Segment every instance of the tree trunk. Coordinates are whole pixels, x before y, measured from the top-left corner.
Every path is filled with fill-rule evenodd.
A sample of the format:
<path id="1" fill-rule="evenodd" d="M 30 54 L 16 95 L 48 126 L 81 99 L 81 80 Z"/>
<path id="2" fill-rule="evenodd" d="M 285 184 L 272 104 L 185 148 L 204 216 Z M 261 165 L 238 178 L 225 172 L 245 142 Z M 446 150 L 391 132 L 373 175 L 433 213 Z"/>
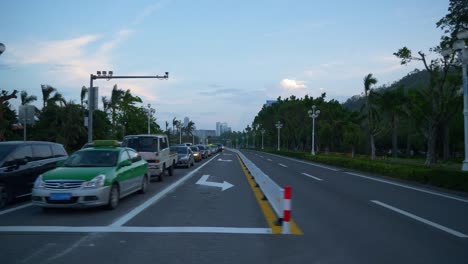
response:
<path id="1" fill-rule="evenodd" d="M 425 165 L 429 166 L 435 163 L 436 159 L 436 155 L 435 151 L 436 147 L 437 131 L 437 130 L 436 126 L 431 126 L 428 130 L 426 135 L 427 143 L 427 149 Z"/>
<path id="2" fill-rule="evenodd" d="M 351 151 L 352 151 L 351 156 L 353 158 L 355 158 L 355 147 L 353 144 Z"/>
<path id="3" fill-rule="evenodd" d="M 371 152 L 371 159 L 374 160 L 376 159 L 376 155 L 375 142 L 374 136 L 372 133 L 370 136 Z"/>
<path id="4" fill-rule="evenodd" d="M 398 153 L 398 118 L 396 115 L 393 117 L 392 128 L 392 155 L 393 157 L 397 157 Z"/>
<path id="5" fill-rule="evenodd" d="M 443 159 L 444 161 L 448 161 L 450 158 L 450 150 L 449 146 L 450 142 L 449 133 L 449 125 L 444 123 L 443 126 Z"/>
<path id="6" fill-rule="evenodd" d="M 411 157 L 412 156 L 411 153 L 411 136 L 408 132 L 407 139 L 406 154 L 407 157 Z"/>

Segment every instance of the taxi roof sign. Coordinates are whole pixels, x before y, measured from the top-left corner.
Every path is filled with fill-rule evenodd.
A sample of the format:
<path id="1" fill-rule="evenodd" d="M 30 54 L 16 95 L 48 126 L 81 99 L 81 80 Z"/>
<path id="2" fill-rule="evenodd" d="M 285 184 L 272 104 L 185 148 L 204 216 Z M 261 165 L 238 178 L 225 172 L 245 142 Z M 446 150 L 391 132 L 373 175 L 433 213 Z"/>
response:
<path id="1" fill-rule="evenodd" d="M 93 142 L 95 147 L 120 147 L 120 143 L 116 140 L 96 140 Z"/>

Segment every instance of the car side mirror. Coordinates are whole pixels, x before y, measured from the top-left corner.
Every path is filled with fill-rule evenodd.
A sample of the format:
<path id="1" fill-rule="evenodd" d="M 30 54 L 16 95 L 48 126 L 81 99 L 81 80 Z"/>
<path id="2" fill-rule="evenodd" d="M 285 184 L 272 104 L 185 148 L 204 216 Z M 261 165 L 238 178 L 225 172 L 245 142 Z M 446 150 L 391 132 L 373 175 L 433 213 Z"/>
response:
<path id="1" fill-rule="evenodd" d="M 121 162 L 120 161 L 119 168 L 120 168 L 128 166 L 129 166 L 133 163 L 129 160 L 125 160 Z"/>

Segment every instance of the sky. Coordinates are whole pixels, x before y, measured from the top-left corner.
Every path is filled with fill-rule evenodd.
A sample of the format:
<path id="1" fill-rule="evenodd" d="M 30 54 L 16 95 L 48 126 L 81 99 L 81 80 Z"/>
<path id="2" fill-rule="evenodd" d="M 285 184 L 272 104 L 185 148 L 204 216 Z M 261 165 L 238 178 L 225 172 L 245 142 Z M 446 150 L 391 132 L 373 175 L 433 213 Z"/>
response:
<path id="1" fill-rule="evenodd" d="M 434 24 L 447 13 L 449 0 L 331 0 L 327 1 L 307 0 L 301 1 L 287 0 L 229 1 L 225 0 L 199 1 L 168 0 L 164 1 L 136 0 L 132 1 L 114 0 L 64 0 L 3 0 L 0 4 L 0 42 L 7 46 L 0 58 L 0 90 L 23 90 L 38 97 L 37 107 L 42 105 L 41 84 L 48 84 L 56 88 L 66 99 L 79 103 L 81 86 L 89 86 L 90 74 L 100 70 L 113 71 L 115 75 L 161 75 L 169 71 L 169 80 L 145 79 L 130 79 L 96 80 L 93 85 L 99 87 L 99 96 L 109 96 L 113 86 L 132 92 L 156 110 L 155 117 L 162 128 L 175 117 L 180 120 L 189 117 L 199 129 L 215 130 L 215 122 L 225 122 L 236 131 L 241 131 L 251 123 L 266 101 L 289 97 L 319 96 L 325 92 L 328 100 L 334 99 L 344 103 L 349 97 L 363 93 L 363 77 L 371 72 L 378 80 L 378 85 L 389 84 L 398 80 L 416 68 L 423 69 L 418 61 L 403 67 L 392 54 L 404 46 L 417 51 L 429 52 L 429 48 L 436 46 L 442 33 Z M 20 103 L 18 99 L 11 102 L 16 109 Z"/>

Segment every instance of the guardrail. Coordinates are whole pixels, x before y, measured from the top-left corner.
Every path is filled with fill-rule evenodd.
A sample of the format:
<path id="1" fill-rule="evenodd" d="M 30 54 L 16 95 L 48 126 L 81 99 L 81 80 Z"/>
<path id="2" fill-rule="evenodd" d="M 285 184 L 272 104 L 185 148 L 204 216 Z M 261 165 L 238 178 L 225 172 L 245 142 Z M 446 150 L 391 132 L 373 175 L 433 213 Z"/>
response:
<path id="1" fill-rule="evenodd" d="M 284 189 L 277 184 L 267 175 L 262 171 L 242 153 L 238 150 L 234 149 L 228 149 L 234 152 L 239 156 L 246 167 L 263 193 L 265 197 L 272 207 L 276 214 L 278 218 L 277 224 L 283 226 L 283 233 L 289 233 L 289 222 L 285 227 L 284 216 L 284 202 L 285 204 L 284 195 Z M 290 204 L 290 200 L 286 201 Z"/>

